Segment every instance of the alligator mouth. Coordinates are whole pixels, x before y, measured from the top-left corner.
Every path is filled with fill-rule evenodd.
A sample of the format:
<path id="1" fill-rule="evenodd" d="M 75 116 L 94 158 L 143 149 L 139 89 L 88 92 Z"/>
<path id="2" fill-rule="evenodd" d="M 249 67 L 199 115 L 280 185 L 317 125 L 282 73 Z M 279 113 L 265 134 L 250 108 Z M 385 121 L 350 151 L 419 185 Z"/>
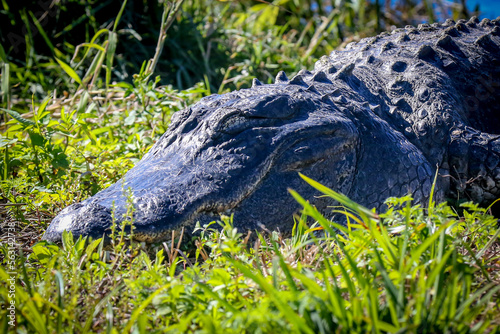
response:
<path id="1" fill-rule="evenodd" d="M 184 209 L 179 209 L 176 203 L 164 201 L 157 195 L 149 196 L 149 202 L 163 202 L 152 210 L 161 213 L 155 217 L 147 207 L 150 203 L 144 203 L 148 196 L 144 194 L 133 203 L 136 208 L 134 216 L 134 239 L 147 242 L 156 242 L 167 236 L 170 231 L 185 227 L 199 220 L 217 220 L 222 213 L 228 215 L 258 189 L 260 185 L 266 178 L 282 153 L 290 147 L 311 137 L 302 137 L 298 140 L 287 140 L 277 147 L 275 151 L 266 155 L 267 159 L 260 162 L 258 169 L 252 171 L 253 175 L 253 182 L 233 180 L 239 184 L 246 183 L 246 187 L 241 187 L 237 194 L 232 196 L 224 196 L 224 192 L 220 192 L 218 198 L 212 198 L 205 201 L 200 199 L 191 203 Z M 115 213 L 111 208 L 113 200 L 105 197 L 104 200 L 95 199 L 91 198 L 81 203 L 74 204 L 61 212 L 53 221 L 45 233 L 44 239 L 49 241 L 60 242 L 64 230 L 72 231 L 74 236 L 84 235 L 99 238 L 110 234 L 113 217 L 119 217 L 125 213 L 124 202 L 116 206 Z M 173 208 L 169 214 L 160 211 L 160 206 Z M 174 185 L 160 188 L 181 188 L 181 185 Z M 103 191 L 112 193 L 111 187 L 117 188 L 116 184 Z M 121 219 L 116 219 L 118 227 Z M 137 184 L 139 180 L 135 180 L 134 184 Z"/>

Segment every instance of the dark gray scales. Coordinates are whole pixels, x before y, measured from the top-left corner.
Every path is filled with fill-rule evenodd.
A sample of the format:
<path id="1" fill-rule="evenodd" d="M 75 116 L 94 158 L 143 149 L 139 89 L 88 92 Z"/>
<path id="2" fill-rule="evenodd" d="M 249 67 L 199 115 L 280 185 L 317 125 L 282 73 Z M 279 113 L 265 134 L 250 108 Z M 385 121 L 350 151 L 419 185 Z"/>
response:
<path id="1" fill-rule="evenodd" d="M 222 213 L 233 213 L 236 226 L 241 229 L 258 229 L 261 224 L 270 229 L 291 230 L 293 215 L 300 207 L 287 192 L 288 187 L 294 189 L 329 216 L 331 200 L 316 197 L 317 193 L 297 176 L 300 172 L 368 207 L 381 208 L 386 197 L 410 194 L 423 205 L 429 196 L 433 177 L 439 167 L 436 199 L 469 199 L 486 206 L 500 196 L 500 20 L 473 19 L 400 29 L 348 45 L 344 51 L 337 51 L 318 60 L 313 71 L 304 70 L 289 80 L 283 72 L 278 74 L 275 84 L 263 84 L 254 79 L 252 88 L 204 98 L 189 108 L 175 114 L 169 129 L 142 160 L 124 176 L 123 180 L 88 199 L 65 209 L 54 219 L 43 238 L 57 242 L 66 228 L 76 235 L 98 237 L 110 232 L 112 202 L 116 207 L 116 217 L 121 217 L 127 206 L 122 187 L 131 188 L 134 196 L 136 239 L 150 242 L 161 240 L 171 230 L 185 226 L 192 229 L 197 221 L 205 223 L 215 219 Z"/>

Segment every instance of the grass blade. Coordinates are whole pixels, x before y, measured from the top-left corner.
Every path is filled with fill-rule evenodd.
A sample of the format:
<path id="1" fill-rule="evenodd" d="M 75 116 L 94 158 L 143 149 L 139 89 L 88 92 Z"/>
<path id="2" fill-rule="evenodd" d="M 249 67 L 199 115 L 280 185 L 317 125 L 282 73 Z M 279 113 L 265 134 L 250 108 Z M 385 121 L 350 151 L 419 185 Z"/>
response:
<path id="1" fill-rule="evenodd" d="M 56 60 L 64 71 L 67 74 L 73 79 L 80 85 L 82 84 L 82 82 L 80 78 L 76 72 L 67 64 L 61 60 L 59 58 L 55 57 Z"/>
<path id="2" fill-rule="evenodd" d="M 282 301 L 279 296 L 279 292 L 274 289 L 272 285 L 261 275 L 251 271 L 245 266 L 239 262 L 228 257 L 228 261 L 248 278 L 249 278 L 259 285 L 264 292 L 273 300 L 277 308 L 281 311 L 282 315 L 286 317 L 288 321 L 292 324 L 299 330 L 303 332 L 313 334 L 312 330 L 309 328 L 303 318 L 299 317 L 296 313 L 286 302 Z"/>
<path id="3" fill-rule="evenodd" d="M 50 39 L 47 35 L 45 31 L 42 26 L 38 20 L 30 10 L 29 12 L 28 12 L 31 17 L 34 24 L 38 30 L 38 31 L 44 40 L 46 44 L 49 48 L 52 54 L 54 54 L 54 49 L 55 49 Z"/>
<path id="4" fill-rule="evenodd" d="M 163 291 L 171 286 L 171 283 L 169 283 L 157 289 L 154 293 L 150 294 L 146 300 L 144 300 L 140 306 L 134 310 L 122 332 L 125 333 L 129 333 L 133 325 L 137 320 L 139 316 L 144 310 L 153 300 L 153 299 Z"/>
<path id="5" fill-rule="evenodd" d="M 124 0 L 121 7 L 119 12 L 115 19 L 115 21 L 113 27 L 113 32 L 117 31 L 116 30 L 122 15 L 126 6 L 127 2 L 127 0 Z"/>
<path id="6" fill-rule="evenodd" d="M 306 176 L 300 173 L 299 172 L 299 176 L 306 181 L 310 185 L 324 194 L 334 199 L 343 205 L 357 213 L 364 216 L 364 220 L 368 222 L 368 219 L 378 220 L 378 215 L 377 215 L 367 208 L 363 206 L 358 204 L 350 199 L 346 196 L 336 192 Z"/>

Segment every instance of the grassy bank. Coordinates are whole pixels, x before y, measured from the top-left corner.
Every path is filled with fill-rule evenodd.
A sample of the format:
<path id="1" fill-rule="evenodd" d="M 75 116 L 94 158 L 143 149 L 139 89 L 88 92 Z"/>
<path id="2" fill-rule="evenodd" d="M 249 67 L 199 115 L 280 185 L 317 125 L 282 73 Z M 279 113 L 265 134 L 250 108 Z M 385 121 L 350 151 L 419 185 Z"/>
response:
<path id="1" fill-rule="evenodd" d="M 35 244 L 30 255 L 17 257 L 15 267 L 21 272 L 15 287 L 16 297 L 17 327 L 20 332 L 61 333 L 73 332 L 196 333 L 274 333 L 290 332 L 311 333 L 445 333 L 473 333 L 496 332 L 500 329 L 500 284 L 499 235 L 497 220 L 472 204 L 465 205 L 462 219 L 447 205 L 412 206 L 410 197 L 388 200 L 389 211 L 379 215 L 304 177 L 306 181 L 326 195 L 335 198 L 347 208 L 350 224 L 342 226 L 326 219 L 296 193 L 290 192 L 304 207 L 303 216 L 297 218 L 292 237 L 284 240 L 279 234 L 257 235 L 256 243 L 248 244 L 249 238 L 233 228 L 230 216 L 223 218 L 222 230 L 212 225 L 199 227 L 200 232 L 191 251 L 179 247 L 182 235 L 154 248 L 131 242 L 116 227 L 111 249 L 105 249 L 101 240 L 89 241 L 80 238 L 74 242 L 70 234 L 64 235 L 62 248 L 42 242 Z M 0 273 L 3 282 L 8 282 L 7 267 L 1 266 Z M 7 302 L 7 284 L 2 283 L 0 297 Z M 6 310 L 1 310 L 3 329 L 8 329 Z M 318 222 L 311 226 L 306 226 L 306 216 Z"/>
<path id="2" fill-rule="evenodd" d="M 276 233 L 243 235 L 232 227 L 231 217 L 222 217 L 222 222 L 200 227 L 194 240 L 175 234 L 170 241 L 155 246 L 131 243 L 118 226 L 112 248 L 105 248 L 99 240 L 75 240 L 66 234 L 62 248 L 39 241 L 50 220 L 63 208 L 88 197 L 115 182 L 143 156 L 168 127 L 171 115 L 209 94 L 248 87 L 254 77 L 269 83 L 280 69 L 291 75 L 302 68 L 311 68 L 317 58 L 349 42 L 394 26 L 431 21 L 442 12 L 457 18 L 467 15 L 459 6 L 425 6 L 426 2 L 403 1 L 381 5 L 377 2 L 347 1 L 332 9 L 305 1 L 277 1 L 273 2 L 185 0 L 170 6 L 150 1 L 106 1 L 100 7 L 69 0 L 66 7 L 33 0 L 32 7 L 16 8 L 1 2 L 2 28 L 0 55 L 1 80 L 0 195 L 1 240 L 0 257 L 0 331 L 11 331 L 8 306 L 14 300 L 16 330 L 21 333 L 111 332 L 305 332 L 309 333 L 396 332 L 499 332 L 498 288 L 500 281 L 498 222 L 484 210 L 469 203 L 458 216 L 447 204 L 412 206 L 410 198 L 390 199 L 388 212 L 378 215 L 309 180 L 304 180 L 342 202 L 352 213 L 348 227 L 339 226 L 320 215 L 296 194 L 291 193 L 304 207 L 303 217 L 297 217 L 292 238 L 285 238 Z M 27 31 L 15 44 L 6 38 L 21 31 Z M 306 217 L 317 224 L 306 227 Z M 102 16 L 113 10 L 113 17 Z"/>

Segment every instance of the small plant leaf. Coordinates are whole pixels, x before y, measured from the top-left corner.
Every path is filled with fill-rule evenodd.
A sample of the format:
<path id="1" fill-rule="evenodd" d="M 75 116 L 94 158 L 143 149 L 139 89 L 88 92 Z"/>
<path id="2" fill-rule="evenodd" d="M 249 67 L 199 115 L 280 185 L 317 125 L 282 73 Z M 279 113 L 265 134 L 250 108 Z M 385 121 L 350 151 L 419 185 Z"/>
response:
<path id="1" fill-rule="evenodd" d="M 30 120 L 23 117 L 19 113 L 15 111 L 2 108 L 0 108 L 0 110 L 1 110 L 7 113 L 11 116 L 16 120 L 22 124 L 28 126 L 36 126 L 36 123 Z"/>
<path id="2" fill-rule="evenodd" d="M 76 72 L 67 64 L 58 58 L 56 56 L 56 60 L 64 71 L 67 74 L 79 84 L 80 84 L 81 86 L 82 82 L 80 78 Z"/>

